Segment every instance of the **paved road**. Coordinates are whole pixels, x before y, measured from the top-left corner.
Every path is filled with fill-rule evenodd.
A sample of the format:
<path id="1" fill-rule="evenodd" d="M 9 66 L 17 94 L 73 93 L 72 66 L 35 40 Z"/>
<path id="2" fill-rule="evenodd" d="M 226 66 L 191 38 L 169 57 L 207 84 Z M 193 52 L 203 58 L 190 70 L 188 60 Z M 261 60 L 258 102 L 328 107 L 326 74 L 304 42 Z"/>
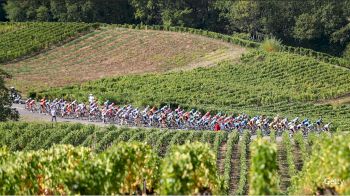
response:
<path id="1" fill-rule="evenodd" d="M 13 104 L 13 108 L 17 109 L 19 113 L 22 120 L 27 121 L 42 121 L 51 122 L 51 116 L 37 113 L 33 113 L 29 111 L 24 108 L 26 106 L 23 104 Z M 107 126 L 110 124 L 105 124 L 101 122 L 90 122 L 86 120 L 70 119 L 66 119 L 58 117 L 57 118 L 57 122 L 69 122 L 87 124 L 93 124 L 99 126 Z M 276 139 L 279 143 L 282 139 L 283 138 L 279 136 Z M 254 135 L 250 137 L 252 138 L 250 139 L 255 140 L 257 136 L 255 135 Z M 264 136 L 265 139 L 269 139 L 269 136 Z M 136 127 L 131 127 L 134 128 L 138 128 Z"/>
<path id="2" fill-rule="evenodd" d="M 37 113 L 33 113 L 25 109 L 25 105 L 23 104 L 13 104 L 12 107 L 13 108 L 17 109 L 18 113 L 19 112 L 21 119 L 25 120 L 26 121 L 42 121 L 51 122 L 51 116 Z M 57 122 L 70 122 L 86 124 L 93 124 L 101 126 L 106 126 L 106 124 L 99 122 L 90 122 L 85 120 L 71 119 L 66 119 L 58 117 L 57 118 Z"/>

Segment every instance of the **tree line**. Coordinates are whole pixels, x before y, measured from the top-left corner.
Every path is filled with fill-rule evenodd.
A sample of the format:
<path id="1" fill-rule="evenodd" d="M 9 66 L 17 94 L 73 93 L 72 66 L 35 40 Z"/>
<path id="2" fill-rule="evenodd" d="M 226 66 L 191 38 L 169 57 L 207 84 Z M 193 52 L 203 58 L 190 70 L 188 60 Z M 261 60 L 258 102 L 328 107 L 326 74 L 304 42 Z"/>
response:
<path id="1" fill-rule="evenodd" d="M 173 26 L 182 26 L 205 29 L 222 33 L 230 34 L 238 32 L 255 39 L 260 40 L 267 36 L 273 36 L 290 45 L 306 47 L 336 55 L 350 52 L 344 50 L 350 39 L 350 0 L 339 1 L 335 0 L 325 1 L 321 0 L 303 1 L 281 1 L 277 0 L 259 1 L 215 0 L 102 0 L 0 0 L 3 4 L 3 9 L 0 8 L 0 20 L 19 21 L 97 22 L 110 23 L 122 23 L 137 24 L 141 23 L 150 25 L 159 24 Z"/>

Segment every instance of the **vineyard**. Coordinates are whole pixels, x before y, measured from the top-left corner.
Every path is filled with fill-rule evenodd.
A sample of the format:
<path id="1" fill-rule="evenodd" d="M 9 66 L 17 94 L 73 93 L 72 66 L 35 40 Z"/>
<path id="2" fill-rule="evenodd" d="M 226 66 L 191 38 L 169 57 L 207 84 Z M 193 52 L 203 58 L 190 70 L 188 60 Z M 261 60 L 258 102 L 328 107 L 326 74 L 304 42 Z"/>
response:
<path id="1" fill-rule="evenodd" d="M 44 49 L 47 49 L 55 44 L 59 44 L 63 42 L 67 42 L 73 38 L 77 37 L 81 34 L 91 31 L 99 26 L 98 24 L 70 23 L 0 23 L 0 63 L 13 60 L 27 56 Z"/>
<path id="2" fill-rule="evenodd" d="M 331 191 L 344 194 L 349 193 L 350 151 L 347 145 L 350 137 L 345 134 L 331 136 L 327 134 L 318 135 L 314 134 L 305 139 L 301 134 L 297 134 L 291 139 L 287 134 L 282 136 L 282 141 L 277 140 L 274 131 L 269 138 L 259 134 L 255 139 L 246 132 L 240 135 L 236 132 L 190 131 L 173 131 L 153 129 L 141 129 L 119 128 L 112 126 L 103 128 L 95 126 L 86 126 L 79 124 L 19 123 L 0 123 L 1 145 L 0 158 L 1 183 L 0 190 L 2 194 L 131 194 L 140 193 L 157 194 L 194 194 L 198 193 L 227 194 L 285 194 L 289 193 L 306 194 L 325 193 Z M 339 184 L 325 184 L 322 179 L 339 179 Z M 318 173 L 318 168 L 323 168 L 320 177 L 315 177 Z M 330 155 L 323 162 L 318 159 L 326 155 Z M 339 168 L 330 175 L 330 169 Z M 338 141 L 335 145 L 332 140 Z"/>
<path id="3" fill-rule="evenodd" d="M 259 114 L 257 132 L 235 128 L 230 131 L 206 131 L 113 126 L 97 122 L 83 121 L 86 125 L 74 123 L 10 122 L 0 122 L 0 194 L 7 195 L 103 195 L 144 195 L 148 194 L 163 195 L 288 195 L 307 195 L 350 194 L 350 84 L 350 64 L 348 60 L 308 49 L 279 45 L 278 50 L 267 52 L 261 47 L 261 43 L 249 40 L 242 35 L 228 35 L 197 29 L 156 25 L 119 25 L 72 23 L 0 23 L 0 67 L 14 77 L 5 81 L 7 86 L 14 86 L 26 96 L 38 99 L 44 98 L 52 100 L 56 98 L 65 100 L 45 105 L 49 108 L 59 103 L 61 108 L 77 109 L 66 102 L 76 100 L 75 104 L 86 103 L 91 92 L 99 104 L 94 103 L 85 111 L 89 120 L 96 105 L 103 105 L 106 100 L 115 103 L 104 107 L 130 106 L 115 111 L 126 111 L 121 119 L 140 111 L 147 105 L 157 107 L 144 113 L 152 122 L 157 116 L 156 111 L 162 119 L 167 117 L 160 108 L 167 106 L 173 109 L 179 106 L 188 113 L 189 119 L 183 122 L 190 122 L 195 110 L 204 114 L 209 111 L 212 116 L 220 112 L 219 118 L 224 119 L 228 116 L 235 118 L 235 123 L 246 123 Z M 276 116 L 291 119 L 298 117 L 300 122 L 307 118 L 312 123 L 321 118 L 324 124 L 330 123 L 330 131 L 310 131 L 305 136 L 298 127 L 296 133 L 289 132 L 290 124 L 286 125 L 282 132 L 261 129 L 265 115 L 271 119 Z M 36 114 L 17 106 L 36 120 L 45 114 Z M 80 121 L 74 112 L 71 119 L 58 119 L 64 121 Z M 60 112 L 52 109 L 46 113 L 60 116 Z M 186 118 L 182 111 L 173 114 Z M 220 123 L 216 121 L 214 127 Z M 222 120 L 221 125 L 227 122 Z"/>
<path id="4" fill-rule="evenodd" d="M 86 34 L 63 45 L 44 52 L 36 56 L 18 62 L 8 63 L 3 66 L 6 71 L 13 75 L 13 80 L 9 81 L 12 86 L 15 86 L 22 91 L 27 92 L 32 89 L 43 89 L 94 80 L 110 76 L 115 76 L 129 74 L 136 74 L 150 72 L 161 72 L 178 69 L 217 64 L 220 60 L 235 59 L 239 60 L 240 55 L 245 52 L 244 48 L 213 39 L 194 35 L 169 32 L 155 31 L 151 30 L 143 31 L 121 28 L 116 28 L 112 26 L 103 26 L 92 32 Z"/>
<path id="5" fill-rule="evenodd" d="M 344 68 L 321 62 L 309 57 L 281 52 L 275 53 L 268 53 L 255 50 L 243 56 L 240 64 L 228 62 L 224 62 L 217 66 L 208 68 L 200 68 L 185 72 L 175 72 L 164 74 L 151 74 L 115 77 L 59 88 L 54 88 L 43 91 L 37 93 L 37 97 L 43 97 L 50 98 L 63 97 L 67 99 L 76 99 L 80 101 L 86 101 L 86 95 L 92 93 L 102 100 L 108 99 L 119 104 L 132 104 L 137 106 L 154 105 L 158 106 L 167 104 L 174 105 L 180 105 L 185 108 L 195 108 L 210 111 L 219 111 L 239 113 L 244 112 L 252 115 L 263 114 L 274 115 L 278 114 L 291 117 L 310 118 L 316 119 L 322 116 L 325 120 L 342 129 L 348 129 L 350 121 L 349 104 L 336 105 L 324 104 L 315 104 L 315 102 L 329 99 L 347 94 L 350 90 L 350 72 Z"/>

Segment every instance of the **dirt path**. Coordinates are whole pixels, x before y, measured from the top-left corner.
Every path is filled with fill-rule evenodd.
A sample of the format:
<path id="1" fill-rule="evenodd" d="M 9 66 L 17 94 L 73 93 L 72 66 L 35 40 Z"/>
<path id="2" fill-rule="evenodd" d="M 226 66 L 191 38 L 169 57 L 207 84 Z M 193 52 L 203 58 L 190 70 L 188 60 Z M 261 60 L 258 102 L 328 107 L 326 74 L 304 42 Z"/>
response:
<path id="1" fill-rule="evenodd" d="M 227 144 L 226 142 L 222 142 L 221 146 L 220 146 L 218 158 L 217 163 L 219 170 L 219 174 L 222 175 L 224 174 L 224 165 L 226 154 L 227 148 Z"/>
<path id="2" fill-rule="evenodd" d="M 249 178 L 249 174 L 251 162 L 251 156 L 250 149 L 250 145 L 248 145 L 247 150 L 246 157 L 247 173 L 246 179 L 247 179 L 245 186 L 245 195 L 248 195 L 249 191 L 249 183 L 250 179 Z"/>
<path id="3" fill-rule="evenodd" d="M 231 170 L 230 174 L 231 178 L 230 182 L 229 195 L 234 195 L 238 187 L 240 175 L 240 156 L 239 147 L 239 143 L 238 143 L 234 145 L 233 149 L 233 153 L 231 161 Z"/>
<path id="4" fill-rule="evenodd" d="M 294 145 L 294 150 L 293 154 L 294 154 L 295 165 L 297 170 L 300 171 L 301 171 L 303 166 L 303 162 L 302 153 L 300 148 L 299 145 L 295 144 Z"/>
<path id="5" fill-rule="evenodd" d="M 288 174 L 288 165 L 286 156 L 286 152 L 284 148 L 283 149 L 283 144 L 280 142 L 278 142 L 277 145 L 277 150 L 278 168 L 278 173 L 280 177 L 280 188 L 282 192 L 282 194 L 285 194 L 290 184 L 290 178 Z"/>
<path id="6" fill-rule="evenodd" d="M 350 93 L 336 98 L 325 100 L 319 101 L 314 104 L 318 105 L 324 105 L 328 104 L 335 105 L 339 105 L 343 104 L 350 103 Z"/>

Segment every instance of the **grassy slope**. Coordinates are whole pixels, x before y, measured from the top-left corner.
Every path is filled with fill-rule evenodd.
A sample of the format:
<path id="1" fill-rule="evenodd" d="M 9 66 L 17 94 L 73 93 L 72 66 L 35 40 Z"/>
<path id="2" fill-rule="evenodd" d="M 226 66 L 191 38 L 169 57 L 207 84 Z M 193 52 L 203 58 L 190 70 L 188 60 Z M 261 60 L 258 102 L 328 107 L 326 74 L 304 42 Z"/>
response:
<path id="1" fill-rule="evenodd" d="M 61 88 L 51 89 L 41 92 L 39 96 L 75 98 L 86 101 L 86 95 L 91 92 L 103 99 L 107 98 L 116 101 L 121 104 L 130 103 L 137 105 L 153 104 L 157 105 L 166 104 L 179 104 L 186 107 L 192 107 L 209 110 L 219 110 L 231 112 L 246 112 L 252 114 L 262 113 L 306 117 L 315 119 L 322 115 L 328 121 L 332 121 L 337 124 L 350 125 L 350 104 L 337 106 L 325 105 L 313 105 L 315 101 L 336 97 L 346 94 L 350 91 L 350 70 L 317 61 L 313 58 L 287 53 L 265 53 L 256 51 L 245 55 L 241 64 L 227 62 L 215 67 L 207 68 L 201 68 L 185 72 L 176 72 L 164 74 L 154 74 L 127 76 L 99 80 L 78 85 Z"/>
<path id="2" fill-rule="evenodd" d="M 188 67 L 206 66 L 215 63 L 219 60 L 237 58 L 246 50 L 244 48 L 201 36 L 192 35 L 187 33 L 180 33 L 148 30 L 144 31 L 107 26 L 86 35 L 64 45 L 48 51 L 37 56 L 19 62 L 6 64 L 3 68 L 13 75 L 14 79 L 10 81 L 10 84 L 25 92 L 31 89 L 44 89 L 48 87 L 64 86 L 68 84 L 77 83 L 111 76 L 140 73 L 153 72 L 161 72 L 173 69 L 180 69 Z"/>

